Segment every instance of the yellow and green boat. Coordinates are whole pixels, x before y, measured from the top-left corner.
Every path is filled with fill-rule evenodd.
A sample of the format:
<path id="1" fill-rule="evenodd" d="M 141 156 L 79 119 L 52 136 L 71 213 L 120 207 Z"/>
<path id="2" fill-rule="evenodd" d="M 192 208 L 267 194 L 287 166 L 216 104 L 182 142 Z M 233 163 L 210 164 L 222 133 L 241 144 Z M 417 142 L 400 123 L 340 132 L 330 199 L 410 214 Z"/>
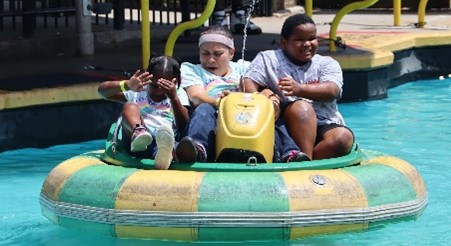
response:
<path id="1" fill-rule="evenodd" d="M 136 238 L 184 241 L 286 241 L 319 234 L 364 230 L 384 222 L 417 218 L 426 207 L 428 200 L 427 190 L 421 176 L 412 165 L 401 159 L 378 152 L 359 148 L 356 144 L 348 155 L 336 158 L 295 163 L 173 163 L 168 170 L 155 170 L 153 160 L 136 158 L 126 155 L 121 144 L 113 141 L 116 128 L 112 125 L 104 150 L 88 152 L 64 161 L 53 169 L 44 182 L 40 197 L 42 212 L 51 221 L 64 227 L 81 229 L 123 238 Z"/>

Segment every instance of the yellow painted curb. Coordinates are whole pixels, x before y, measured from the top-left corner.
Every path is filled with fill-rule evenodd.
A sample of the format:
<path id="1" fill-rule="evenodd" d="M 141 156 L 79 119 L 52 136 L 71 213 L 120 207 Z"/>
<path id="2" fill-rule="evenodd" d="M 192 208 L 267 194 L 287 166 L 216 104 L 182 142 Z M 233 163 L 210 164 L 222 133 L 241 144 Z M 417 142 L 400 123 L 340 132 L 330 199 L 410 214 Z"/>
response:
<path id="1" fill-rule="evenodd" d="M 362 70 L 380 67 L 388 66 L 392 64 L 394 60 L 394 52 L 415 48 L 434 46 L 451 45 L 451 32 L 447 31 L 441 32 L 413 33 L 397 32 L 392 32 L 375 33 L 365 32 L 340 33 L 340 37 L 346 42 L 348 48 L 344 51 L 339 51 L 326 54 L 335 58 L 344 70 Z"/>
<path id="2" fill-rule="evenodd" d="M 79 101 L 96 100 L 101 99 L 97 92 L 97 88 L 100 82 L 91 82 L 87 83 L 50 88 L 40 88 L 23 91 L 0 91 L 0 110 L 18 108 L 39 105 Z"/>

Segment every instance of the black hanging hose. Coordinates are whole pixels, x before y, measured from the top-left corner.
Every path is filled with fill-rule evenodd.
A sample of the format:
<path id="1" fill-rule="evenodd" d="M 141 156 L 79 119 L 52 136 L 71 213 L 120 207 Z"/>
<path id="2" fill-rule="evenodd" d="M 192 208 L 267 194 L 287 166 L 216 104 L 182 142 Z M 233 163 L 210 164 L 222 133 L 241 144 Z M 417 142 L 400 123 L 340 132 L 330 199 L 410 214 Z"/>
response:
<path id="1" fill-rule="evenodd" d="M 126 70 L 110 68 L 95 66 L 89 65 L 85 65 L 84 68 L 84 70 L 89 70 L 104 71 L 121 72 L 124 76 L 128 78 L 132 76 L 133 74 L 133 72 Z"/>

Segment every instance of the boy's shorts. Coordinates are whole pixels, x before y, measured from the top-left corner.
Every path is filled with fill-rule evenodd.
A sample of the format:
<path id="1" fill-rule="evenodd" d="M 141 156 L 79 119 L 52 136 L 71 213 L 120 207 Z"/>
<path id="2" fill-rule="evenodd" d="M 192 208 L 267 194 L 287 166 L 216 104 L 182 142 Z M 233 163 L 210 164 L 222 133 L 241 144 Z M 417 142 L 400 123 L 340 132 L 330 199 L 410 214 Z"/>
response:
<path id="1" fill-rule="evenodd" d="M 317 128 L 317 134 L 316 143 L 317 143 L 322 139 L 324 134 L 328 131 L 338 127 L 343 127 L 349 130 L 353 136 L 355 142 L 355 138 L 354 134 L 350 128 L 344 125 L 333 123 L 330 124 L 324 125 L 318 125 Z M 282 115 L 287 107 L 294 102 L 298 100 L 301 100 L 310 101 L 305 99 L 299 98 L 300 99 L 292 100 L 280 100 L 280 105 L 281 115 Z"/>

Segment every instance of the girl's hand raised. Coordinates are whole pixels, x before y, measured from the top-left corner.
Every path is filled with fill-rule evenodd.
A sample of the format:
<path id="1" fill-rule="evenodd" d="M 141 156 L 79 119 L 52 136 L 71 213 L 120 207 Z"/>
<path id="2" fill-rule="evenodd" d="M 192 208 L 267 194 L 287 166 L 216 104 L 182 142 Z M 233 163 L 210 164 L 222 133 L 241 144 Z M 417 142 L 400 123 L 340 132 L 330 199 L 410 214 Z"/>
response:
<path id="1" fill-rule="evenodd" d="M 152 82 L 151 78 L 154 76 L 148 72 L 141 73 L 140 69 L 139 71 L 138 69 L 134 74 L 129 80 L 127 84 L 127 85 L 129 88 L 131 90 L 135 92 L 144 91 L 145 89 L 144 87 Z"/>

